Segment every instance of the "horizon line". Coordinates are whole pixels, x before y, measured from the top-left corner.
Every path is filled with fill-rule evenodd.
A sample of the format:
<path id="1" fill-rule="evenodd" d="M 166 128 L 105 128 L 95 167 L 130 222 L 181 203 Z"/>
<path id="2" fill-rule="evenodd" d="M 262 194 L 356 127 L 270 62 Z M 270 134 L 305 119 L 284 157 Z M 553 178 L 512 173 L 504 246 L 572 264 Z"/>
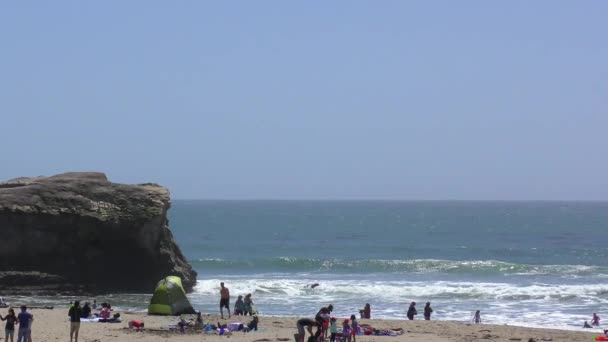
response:
<path id="1" fill-rule="evenodd" d="M 297 201 L 324 202 L 366 202 L 364 201 L 371 202 L 586 202 L 601 203 L 608 202 L 608 199 L 411 199 L 377 198 L 329 198 L 325 199 L 317 198 L 177 198 L 177 197 L 170 200 L 187 201 L 224 201 L 228 202 L 233 201 L 278 201 L 293 202 Z"/>

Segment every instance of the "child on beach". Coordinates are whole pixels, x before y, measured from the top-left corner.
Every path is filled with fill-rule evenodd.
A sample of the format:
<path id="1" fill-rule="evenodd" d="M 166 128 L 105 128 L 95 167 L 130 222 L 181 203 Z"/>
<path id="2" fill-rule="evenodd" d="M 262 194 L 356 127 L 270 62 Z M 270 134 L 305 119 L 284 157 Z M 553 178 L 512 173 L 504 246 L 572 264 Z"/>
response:
<path id="1" fill-rule="evenodd" d="M 352 341 L 355 342 L 356 342 L 356 335 L 358 332 L 359 326 L 355 315 L 351 315 L 351 331 Z"/>
<path id="2" fill-rule="evenodd" d="M 334 342 L 336 341 L 337 327 L 337 319 L 334 317 L 331 318 L 330 327 L 330 342 Z"/>
<path id="3" fill-rule="evenodd" d="M 329 325 L 330 318 L 330 314 L 328 312 L 324 312 L 320 314 L 320 316 L 322 320 L 322 332 L 323 340 L 325 340 L 327 338 Z"/>
<path id="4" fill-rule="evenodd" d="M 474 315 L 472 321 L 476 324 L 480 324 L 482 322 L 481 319 L 480 314 L 480 310 L 477 310 Z"/>
<path id="5" fill-rule="evenodd" d="M 349 319 L 345 319 L 343 323 L 343 327 L 342 331 L 343 335 L 345 338 L 345 342 L 351 342 L 351 335 L 352 337 L 350 323 Z"/>

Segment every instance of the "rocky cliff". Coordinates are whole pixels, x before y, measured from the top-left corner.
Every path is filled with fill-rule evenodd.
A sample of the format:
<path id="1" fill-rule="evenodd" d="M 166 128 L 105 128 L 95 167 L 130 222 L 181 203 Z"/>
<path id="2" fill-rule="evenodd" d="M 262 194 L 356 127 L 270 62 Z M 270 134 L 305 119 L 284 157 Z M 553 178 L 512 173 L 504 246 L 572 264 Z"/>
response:
<path id="1" fill-rule="evenodd" d="M 159 279 L 169 275 L 176 275 L 182 278 L 184 287 L 190 292 L 196 281 L 196 273 L 187 262 L 175 242 L 168 225 L 167 212 L 170 206 L 170 197 L 167 188 L 154 184 L 125 185 L 110 182 L 103 173 L 66 173 L 50 177 L 18 178 L 0 184 L 0 288 L 12 287 L 13 291 L 34 286 L 50 288 L 64 292 L 81 292 L 139 291 L 151 292 Z"/>

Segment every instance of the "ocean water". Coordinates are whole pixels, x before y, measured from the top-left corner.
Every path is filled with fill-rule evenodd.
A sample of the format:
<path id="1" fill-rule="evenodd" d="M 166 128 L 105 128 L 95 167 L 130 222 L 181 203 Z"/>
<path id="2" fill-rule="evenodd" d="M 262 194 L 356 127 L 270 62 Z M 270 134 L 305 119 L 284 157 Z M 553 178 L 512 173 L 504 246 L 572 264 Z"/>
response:
<path id="1" fill-rule="evenodd" d="M 608 202 L 527 202 L 357 201 L 184 201 L 176 200 L 170 212 L 170 225 L 182 250 L 200 275 L 195 292 L 189 295 L 195 307 L 205 312 L 218 312 L 219 282 L 224 281 L 233 295 L 252 293 L 256 308 L 264 315 L 311 316 L 323 305 L 333 304 L 338 317 L 353 315 L 367 303 L 371 304 L 373 318 L 403 318 L 410 302 L 416 300 L 419 312 L 423 311 L 424 303 L 430 301 L 434 310 L 433 319 L 463 321 L 470 320 L 475 310 L 481 310 L 483 321 L 489 323 L 576 329 L 595 312 L 608 318 Z M 109 299 L 122 308 L 145 310 L 149 294 L 129 295 L 115 294 Z M 319 287 L 312 289 L 307 285 L 319 282 Z"/>

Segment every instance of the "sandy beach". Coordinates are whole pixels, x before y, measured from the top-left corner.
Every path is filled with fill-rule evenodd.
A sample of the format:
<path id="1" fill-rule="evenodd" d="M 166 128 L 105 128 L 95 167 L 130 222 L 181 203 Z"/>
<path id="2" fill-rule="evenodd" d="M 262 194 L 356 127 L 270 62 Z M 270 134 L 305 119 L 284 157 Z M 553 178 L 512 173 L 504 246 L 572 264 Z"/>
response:
<path id="1" fill-rule="evenodd" d="M 138 313 L 121 313 L 122 323 L 81 323 L 79 341 L 167 341 L 171 340 L 186 341 L 219 341 L 227 339 L 231 341 L 294 341 L 296 318 L 260 316 L 260 331 L 250 333 L 234 332 L 224 337 L 214 333 L 202 333 L 188 332 L 184 334 L 171 330 L 167 327 L 177 322 L 177 317 L 157 316 L 150 316 Z M 599 329 L 587 332 L 528 328 L 502 325 L 479 325 L 442 321 L 427 321 L 377 320 L 360 320 L 360 324 L 368 324 L 379 329 L 391 329 L 400 328 L 404 329 L 404 334 L 399 336 L 357 336 L 357 342 L 387 341 L 401 342 L 410 341 L 432 342 L 447 341 L 529 341 L 532 337 L 537 341 L 572 342 L 581 341 L 592 341 L 594 336 L 599 333 Z M 69 324 L 67 318 L 67 309 L 55 309 L 51 310 L 37 309 L 29 310 L 35 316 L 32 332 L 33 341 L 64 341 L 69 339 Z M 224 323 L 239 322 L 239 318 L 220 320 L 218 315 L 204 314 L 204 321 L 211 323 Z M 127 321 L 137 319 L 145 322 L 145 330 L 138 332 L 127 329 Z M 246 323 L 251 318 L 239 316 L 241 322 Z"/>

